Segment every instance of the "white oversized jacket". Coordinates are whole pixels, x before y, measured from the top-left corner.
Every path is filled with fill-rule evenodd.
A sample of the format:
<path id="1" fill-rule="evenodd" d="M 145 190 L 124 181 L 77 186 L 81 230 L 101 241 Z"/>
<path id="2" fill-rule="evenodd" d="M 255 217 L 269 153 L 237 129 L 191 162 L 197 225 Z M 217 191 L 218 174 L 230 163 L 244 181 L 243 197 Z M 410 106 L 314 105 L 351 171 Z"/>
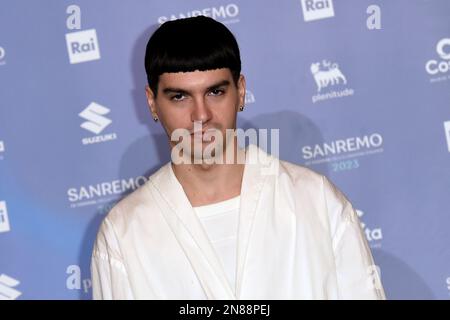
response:
<path id="1" fill-rule="evenodd" d="M 221 263 L 173 170 L 170 162 L 162 167 L 142 186 L 119 202 L 106 217 L 100 227 L 93 250 L 91 266 L 93 293 L 93 299 L 384 299 L 385 295 L 369 248 L 355 211 L 350 203 L 340 191 L 323 176 L 304 167 L 280 160 L 266 153 L 253 144 L 246 149 L 246 162 L 241 189 L 241 201 L 237 251 L 236 292 L 232 291 Z M 257 161 L 250 161 L 250 155 L 256 155 Z"/>

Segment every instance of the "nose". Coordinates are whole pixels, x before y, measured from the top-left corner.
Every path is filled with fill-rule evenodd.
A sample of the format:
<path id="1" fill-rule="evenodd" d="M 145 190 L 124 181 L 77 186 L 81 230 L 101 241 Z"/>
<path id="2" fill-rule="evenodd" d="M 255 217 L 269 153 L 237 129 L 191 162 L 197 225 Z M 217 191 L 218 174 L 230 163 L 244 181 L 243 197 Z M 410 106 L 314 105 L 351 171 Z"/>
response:
<path id="1" fill-rule="evenodd" d="M 191 120 L 194 124 L 195 121 L 200 121 L 203 125 L 209 121 L 211 119 L 212 115 L 211 111 L 208 105 L 204 99 L 202 98 L 197 98 L 199 99 L 195 99 L 193 109 L 191 115 Z"/>

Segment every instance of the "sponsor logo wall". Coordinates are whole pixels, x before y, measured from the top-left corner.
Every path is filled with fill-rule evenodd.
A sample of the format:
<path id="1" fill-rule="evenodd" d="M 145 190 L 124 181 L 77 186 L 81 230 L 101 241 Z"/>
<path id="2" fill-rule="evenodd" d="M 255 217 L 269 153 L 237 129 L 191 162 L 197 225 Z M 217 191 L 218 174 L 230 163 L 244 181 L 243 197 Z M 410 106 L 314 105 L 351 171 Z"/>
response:
<path id="1" fill-rule="evenodd" d="M 2 6 L 0 17 L 0 148 L 0 299 L 90 299 L 92 294 L 90 274 L 90 255 L 99 224 L 115 203 L 144 184 L 152 173 L 170 159 L 164 130 L 152 118 L 145 101 L 144 49 L 151 32 L 165 21 L 200 15 L 209 16 L 227 25 L 236 36 L 241 48 L 243 71 L 247 81 L 246 109 L 238 114 L 238 123 L 263 129 L 279 129 L 281 158 L 310 168 L 328 176 L 352 202 L 381 274 L 387 297 L 393 299 L 450 299 L 450 233 L 450 54 L 450 2 L 446 0 L 349 1 L 325 0 L 285 0 L 281 6 L 272 1 L 189 1 L 148 1 L 128 3 L 80 0 L 75 2 L 19 2 L 8 0 Z M 22 37 L 32 29 L 34 37 Z M 23 14 L 19 19 L 9 11 Z"/>

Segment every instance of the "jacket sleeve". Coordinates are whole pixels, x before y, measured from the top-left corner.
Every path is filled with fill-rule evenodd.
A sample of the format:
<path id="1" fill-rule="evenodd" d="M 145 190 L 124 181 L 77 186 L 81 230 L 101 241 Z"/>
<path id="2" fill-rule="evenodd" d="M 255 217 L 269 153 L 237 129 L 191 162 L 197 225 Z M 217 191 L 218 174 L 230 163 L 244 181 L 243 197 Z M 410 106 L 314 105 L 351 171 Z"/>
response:
<path id="1" fill-rule="evenodd" d="M 127 273 L 121 257 L 118 242 L 114 230 L 113 224 L 106 217 L 100 226 L 94 246 L 91 259 L 91 269 L 93 300 L 100 300 L 123 299 L 133 299 L 133 295 L 131 290 Z"/>
<path id="2" fill-rule="evenodd" d="M 330 224 L 332 235 L 332 244 L 335 257 L 336 275 L 338 286 L 339 299 L 371 299 L 382 300 L 386 299 L 380 276 L 379 268 L 376 266 L 358 217 L 352 205 L 342 193 L 324 176 L 324 190 L 326 203 L 330 220 Z"/>

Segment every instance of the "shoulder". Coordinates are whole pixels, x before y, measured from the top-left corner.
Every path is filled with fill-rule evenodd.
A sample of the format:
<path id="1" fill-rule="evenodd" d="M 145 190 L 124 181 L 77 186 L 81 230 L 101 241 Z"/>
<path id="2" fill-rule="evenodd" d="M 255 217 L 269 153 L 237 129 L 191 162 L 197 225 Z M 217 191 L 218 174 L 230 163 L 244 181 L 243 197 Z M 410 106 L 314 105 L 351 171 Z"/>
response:
<path id="1" fill-rule="evenodd" d="M 302 193 L 302 199 L 308 199 L 308 201 L 314 202 L 314 207 L 319 208 L 326 214 L 332 236 L 335 236 L 340 226 L 347 223 L 358 223 L 358 218 L 352 204 L 346 195 L 328 178 L 324 175 L 306 167 L 286 161 L 280 160 L 280 171 L 279 180 L 288 180 L 296 194 Z"/>
<path id="2" fill-rule="evenodd" d="M 313 188 L 322 188 L 323 180 L 327 178 L 323 175 L 309 168 L 283 160 L 280 160 L 280 176 L 286 175 L 293 183 L 298 184 L 302 184 L 306 186 L 309 186 Z"/>
<path id="3" fill-rule="evenodd" d="M 280 160 L 280 177 L 287 177 L 293 184 L 304 187 L 323 195 L 324 200 L 331 202 L 336 201 L 342 203 L 347 203 L 349 201 L 342 191 L 338 189 L 336 185 L 328 178 L 324 175 L 309 168 L 286 161 Z"/>
<path id="4" fill-rule="evenodd" d="M 158 211 L 157 206 L 149 189 L 155 179 L 161 179 L 168 166 L 164 165 L 151 175 L 145 183 L 135 190 L 123 198 L 115 204 L 105 217 L 102 222 L 99 229 L 97 238 L 102 237 L 113 236 L 117 238 L 121 238 L 125 236 L 132 227 L 141 224 L 145 221 L 146 224 L 151 225 L 152 220 Z"/>

